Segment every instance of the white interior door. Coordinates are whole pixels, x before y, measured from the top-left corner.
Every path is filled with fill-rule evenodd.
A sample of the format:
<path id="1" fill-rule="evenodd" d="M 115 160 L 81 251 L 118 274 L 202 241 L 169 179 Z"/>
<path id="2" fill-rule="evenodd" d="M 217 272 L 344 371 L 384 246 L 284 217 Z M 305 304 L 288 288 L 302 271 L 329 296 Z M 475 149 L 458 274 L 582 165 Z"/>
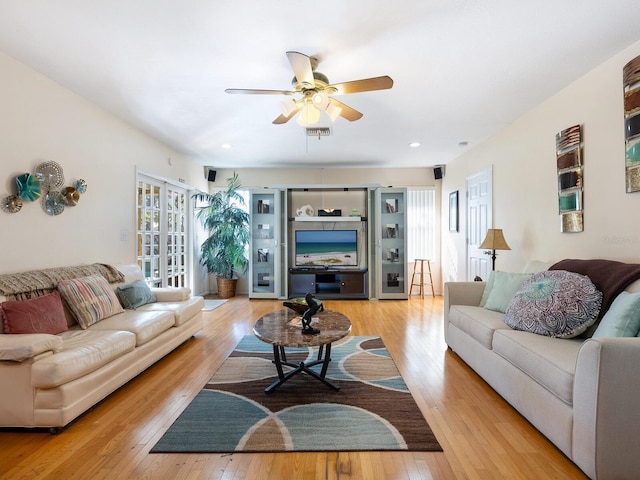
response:
<path id="1" fill-rule="evenodd" d="M 466 185 L 467 207 L 467 229 L 467 281 L 473 281 L 477 275 L 486 281 L 491 271 L 491 256 L 484 254 L 485 250 L 478 248 L 492 224 L 492 167 L 467 178 Z"/>

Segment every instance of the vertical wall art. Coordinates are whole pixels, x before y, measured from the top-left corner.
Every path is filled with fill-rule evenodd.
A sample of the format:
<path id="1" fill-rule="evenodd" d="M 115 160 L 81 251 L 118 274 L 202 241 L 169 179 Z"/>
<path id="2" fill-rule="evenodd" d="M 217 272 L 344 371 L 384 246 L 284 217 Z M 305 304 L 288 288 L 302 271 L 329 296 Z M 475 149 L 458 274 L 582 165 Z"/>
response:
<path id="1" fill-rule="evenodd" d="M 556 135 L 556 151 L 558 186 L 558 201 L 561 224 L 561 232 L 572 233 L 583 231 L 583 167 L 582 144 L 582 129 L 580 125 L 576 125 L 563 130 Z"/>
<path id="2" fill-rule="evenodd" d="M 625 171 L 626 193 L 640 191 L 640 55 L 625 65 L 623 72 L 624 106 L 625 124 Z"/>

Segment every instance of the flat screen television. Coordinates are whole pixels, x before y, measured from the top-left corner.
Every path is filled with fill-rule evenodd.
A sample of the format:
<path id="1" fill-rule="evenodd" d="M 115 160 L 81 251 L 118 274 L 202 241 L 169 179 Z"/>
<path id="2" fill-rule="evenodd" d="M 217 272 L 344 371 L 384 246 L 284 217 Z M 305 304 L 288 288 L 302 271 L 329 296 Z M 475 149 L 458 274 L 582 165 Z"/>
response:
<path id="1" fill-rule="evenodd" d="M 358 266 L 357 251 L 357 230 L 297 230 L 295 233 L 295 265 L 302 267 L 329 267 Z"/>

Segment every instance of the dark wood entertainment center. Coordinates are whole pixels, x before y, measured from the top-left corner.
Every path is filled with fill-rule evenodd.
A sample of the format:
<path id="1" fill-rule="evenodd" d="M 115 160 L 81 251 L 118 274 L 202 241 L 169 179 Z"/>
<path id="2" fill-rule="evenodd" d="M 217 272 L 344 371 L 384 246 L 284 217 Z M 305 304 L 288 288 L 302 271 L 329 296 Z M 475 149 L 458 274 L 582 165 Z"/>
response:
<path id="1" fill-rule="evenodd" d="M 292 298 L 305 296 L 307 293 L 311 293 L 318 298 L 323 299 L 339 298 L 344 299 L 364 299 L 368 298 L 368 269 L 335 269 L 313 268 L 291 268 L 289 271 L 289 283 L 290 289 L 289 296 Z"/>

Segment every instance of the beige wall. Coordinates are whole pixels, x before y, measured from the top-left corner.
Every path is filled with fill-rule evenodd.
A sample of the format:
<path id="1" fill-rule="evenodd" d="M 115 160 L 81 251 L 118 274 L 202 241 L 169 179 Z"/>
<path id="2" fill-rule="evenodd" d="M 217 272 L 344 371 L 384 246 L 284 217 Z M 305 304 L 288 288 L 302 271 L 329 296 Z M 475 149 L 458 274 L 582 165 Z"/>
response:
<path id="1" fill-rule="evenodd" d="M 77 95 L 0 52 L 0 103 L 2 110 L 0 117 L 0 197 L 16 193 L 15 177 L 32 170 L 41 161 L 56 161 L 64 169 L 65 185 L 70 185 L 80 178 L 87 180 L 88 188 L 77 206 L 68 208 L 58 216 L 46 215 L 39 202 L 25 202 L 20 213 L 10 214 L 0 211 L 0 272 L 14 272 L 30 269 L 95 262 L 120 263 L 135 261 L 135 168 L 178 182 L 181 177 L 185 184 L 204 190 L 207 186 L 201 166 L 111 115 Z M 121 241 L 123 231 L 128 238 Z"/>
<path id="2" fill-rule="evenodd" d="M 640 224 L 637 220 L 640 209 L 640 193 L 625 194 L 624 163 L 624 128 L 622 82 L 622 68 L 629 61 L 640 54 L 640 41 L 555 95 L 488 140 L 448 165 L 442 187 L 442 198 L 446 199 L 451 191 L 460 190 L 461 232 L 451 234 L 443 224 L 443 264 L 445 280 L 466 280 L 465 225 L 466 218 L 464 193 L 466 177 L 493 166 L 493 227 L 503 229 L 512 251 L 499 252 L 496 269 L 518 271 L 530 260 L 558 260 L 564 258 L 606 258 L 640 262 Z M 555 133 L 575 124 L 583 125 L 584 153 L 584 232 L 571 234 L 561 233 L 557 202 L 557 180 L 555 158 Z"/>

